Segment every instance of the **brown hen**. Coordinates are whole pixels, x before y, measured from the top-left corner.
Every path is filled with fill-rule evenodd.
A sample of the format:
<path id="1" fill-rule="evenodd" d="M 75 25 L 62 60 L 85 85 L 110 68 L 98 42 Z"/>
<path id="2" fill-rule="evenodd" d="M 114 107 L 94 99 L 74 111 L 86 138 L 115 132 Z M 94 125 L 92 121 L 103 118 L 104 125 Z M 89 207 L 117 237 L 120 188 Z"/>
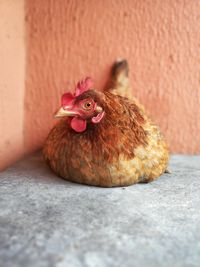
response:
<path id="1" fill-rule="evenodd" d="M 50 132 L 45 143 L 43 151 L 45 159 L 53 171 L 60 176 L 70 181 L 91 185 L 106 187 L 121 186 L 129 185 L 140 182 L 149 182 L 154 180 L 160 176 L 167 168 L 169 157 L 168 147 L 158 127 L 154 125 L 145 113 L 144 109 L 135 99 L 131 99 L 128 76 L 128 66 L 126 61 L 121 61 L 114 64 L 110 81 L 107 90 L 102 92 L 91 89 L 91 84 L 89 78 L 77 85 L 75 95 L 67 94 L 63 95 L 61 108 L 57 114 L 57 117 L 63 117 L 54 128 Z M 130 97 L 128 98 L 121 95 L 123 95 Z"/>

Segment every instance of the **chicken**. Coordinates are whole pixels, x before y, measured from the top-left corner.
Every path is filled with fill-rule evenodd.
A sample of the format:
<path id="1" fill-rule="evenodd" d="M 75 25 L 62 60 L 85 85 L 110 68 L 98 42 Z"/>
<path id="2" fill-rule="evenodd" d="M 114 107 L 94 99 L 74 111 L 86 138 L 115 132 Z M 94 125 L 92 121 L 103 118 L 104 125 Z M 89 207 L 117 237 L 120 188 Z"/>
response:
<path id="1" fill-rule="evenodd" d="M 58 175 L 70 181 L 85 184 L 104 187 L 126 186 L 141 182 L 150 182 L 156 179 L 167 170 L 169 155 L 168 147 L 158 127 L 152 123 L 150 119 L 146 114 L 143 107 L 130 95 L 130 89 L 128 77 L 128 66 L 126 61 L 121 61 L 114 64 L 108 90 L 102 91 L 94 90 L 90 78 L 87 78 L 77 84 L 75 94 L 67 93 L 62 96 L 62 105 L 55 116 L 61 119 L 50 132 L 44 145 L 43 153 L 46 161 L 53 171 Z M 127 95 L 129 98 L 122 96 Z"/>

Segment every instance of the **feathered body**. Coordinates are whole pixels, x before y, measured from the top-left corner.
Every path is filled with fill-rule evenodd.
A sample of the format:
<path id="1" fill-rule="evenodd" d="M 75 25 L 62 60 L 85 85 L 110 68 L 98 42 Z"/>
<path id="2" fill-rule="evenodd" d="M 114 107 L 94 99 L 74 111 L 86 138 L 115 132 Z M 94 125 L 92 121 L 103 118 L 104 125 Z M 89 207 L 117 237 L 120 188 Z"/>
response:
<path id="1" fill-rule="evenodd" d="M 169 158 L 168 148 L 164 139 L 158 127 L 154 125 L 145 113 L 143 108 L 135 101 L 108 91 L 101 92 L 94 90 L 88 90 L 76 97 L 76 102 L 85 99 L 91 99 L 101 107 L 105 114 L 99 123 L 90 123 L 90 118 L 86 118 L 87 126 L 83 132 L 76 132 L 71 126 L 71 118 L 66 117 L 60 120 L 56 126 L 50 132 L 43 150 L 45 159 L 55 173 L 64 178 L 70 181 L 91 185 L 106 187 L 121 186 L 129 185 L 140 182 L 149 182 L 154 180 L 166 171 Z"/>

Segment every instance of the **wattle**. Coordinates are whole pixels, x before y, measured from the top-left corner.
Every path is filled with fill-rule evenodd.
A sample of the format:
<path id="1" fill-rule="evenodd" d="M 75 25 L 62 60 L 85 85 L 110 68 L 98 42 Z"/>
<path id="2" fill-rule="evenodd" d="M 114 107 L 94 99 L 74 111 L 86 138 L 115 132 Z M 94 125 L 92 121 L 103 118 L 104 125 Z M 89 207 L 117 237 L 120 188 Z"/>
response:
<path id="1" fill-rule="evenodd" d="M 72 129 L 76 131 L 77 132 L 82 132 L 86 130 L 87 124 L 86 120 L 76 117 L 74 117 L 71 121 L 71 125 Z"/>

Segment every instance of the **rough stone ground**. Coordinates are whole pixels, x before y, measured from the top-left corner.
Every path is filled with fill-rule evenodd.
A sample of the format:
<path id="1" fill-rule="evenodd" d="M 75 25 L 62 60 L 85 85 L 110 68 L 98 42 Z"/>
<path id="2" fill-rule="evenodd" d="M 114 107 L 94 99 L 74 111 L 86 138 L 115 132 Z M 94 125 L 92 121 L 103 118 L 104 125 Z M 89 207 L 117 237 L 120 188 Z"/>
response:
<path id="1" fill-rule="evenodd" d="M 136 267 L 179 267 L 200 266 L 200 156 L 186 156 L 176 155 L 171 158 L 171 167 L 173 174 L 166 174 L 156 181 L 149 184 L 140 184 L 124 188 L 117 188 L 109 189 L 92 187 L 70 183 L 55 176 L 44 163 L 39 152 L 32 156 L 19 162 L 0 174 L 0 267 L 83 267 L 125 266 Z"/>

